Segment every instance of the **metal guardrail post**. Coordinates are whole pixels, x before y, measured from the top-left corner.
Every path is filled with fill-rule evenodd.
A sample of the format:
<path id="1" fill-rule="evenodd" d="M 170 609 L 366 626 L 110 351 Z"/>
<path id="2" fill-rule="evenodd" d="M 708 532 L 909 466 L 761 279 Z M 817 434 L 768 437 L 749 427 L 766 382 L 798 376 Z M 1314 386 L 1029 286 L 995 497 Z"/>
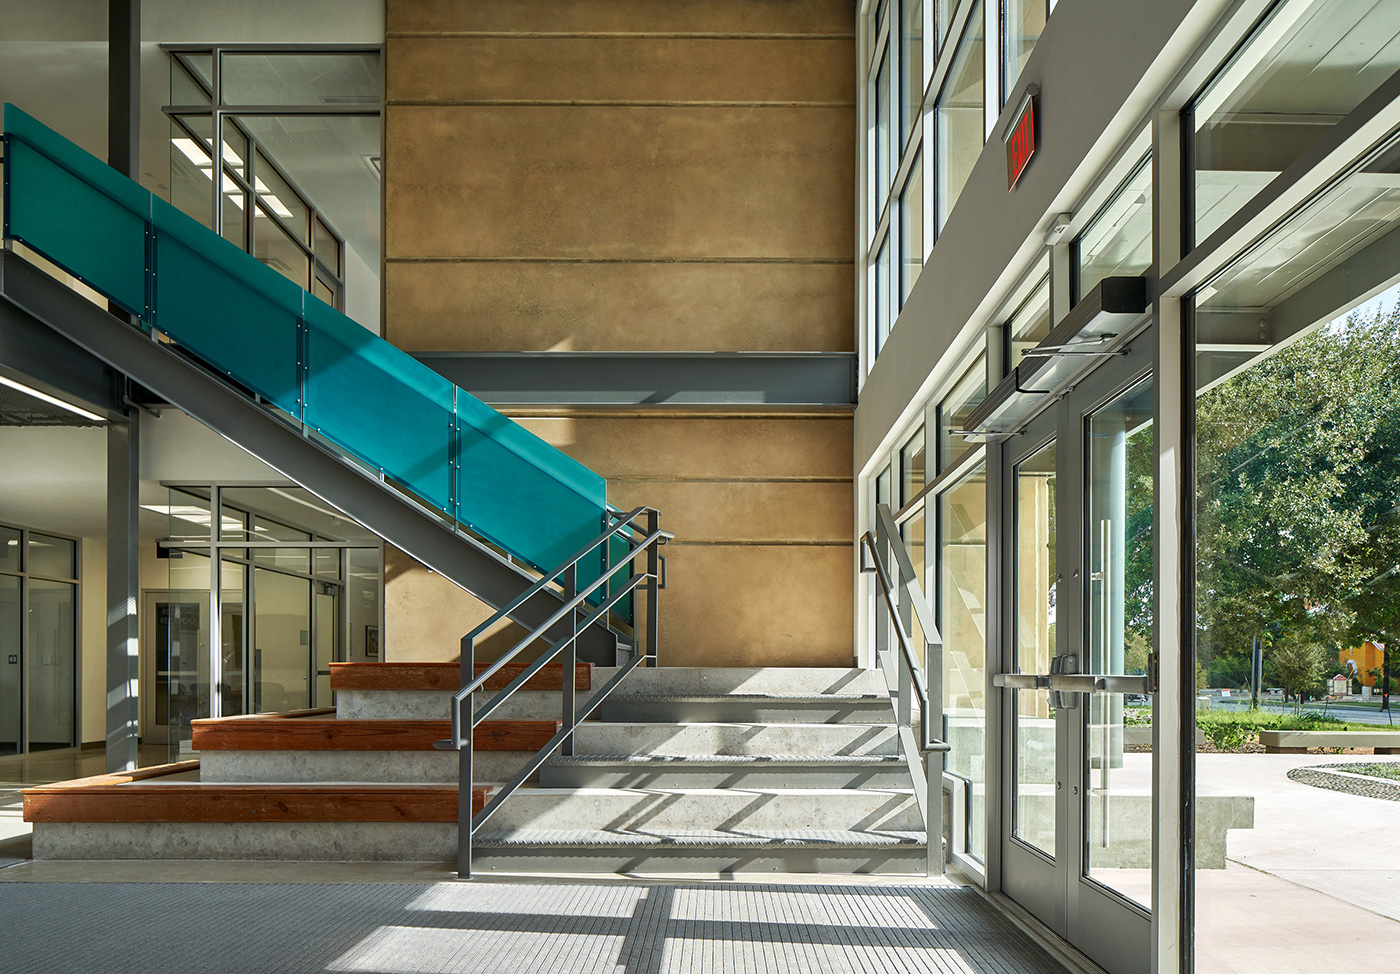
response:
<path id="1" fill-rule="evenodd" d="M 562 655 L 561 719 L 565 728 L 573 727 L 576 721 L 576 680 L 577 642 L 579 634 L 579 610 L 575 608 L 569 612 L 570 622 L 566 648 Z M 578 571 L 576 561 L 565 570 L 563 583 L 565 598 L 572 600 L 578 593 Z M 570 733 L 560 745 L 559 754 L 567 756 L 574 754 L 574 737 Z"/>
<path id="2" fill-rule="evenodd" d="M 459 759 L 458 863 L 458 874 L 460 878 L 471 879 L 473 815 L 472 801 L 474 780 L 474 769 L 473 764 L 474 720 L 472 696 L 468 695 L 457 704 L 459 725 L 457 739 Z M 473 677 L 475 669 L 475 636 L 469 636 L 463 640 L 461 659 L 461 685 L 468 685 Z"/>
<path id="3" fill-rule="evenodd" d="M 647 563 L 647 571 L 650 576 L 647 583 L 647 620 L 645 653 L 651 657 L 651 665 L 657 665 L 656 652 L 658 637 L 658 606 L 660 570 L 659 543 L 654 542 L 648 546 Z M 647 515 L 647 536 L 654 535 L 659 529 L 659 512 L 651 508 Z"/>

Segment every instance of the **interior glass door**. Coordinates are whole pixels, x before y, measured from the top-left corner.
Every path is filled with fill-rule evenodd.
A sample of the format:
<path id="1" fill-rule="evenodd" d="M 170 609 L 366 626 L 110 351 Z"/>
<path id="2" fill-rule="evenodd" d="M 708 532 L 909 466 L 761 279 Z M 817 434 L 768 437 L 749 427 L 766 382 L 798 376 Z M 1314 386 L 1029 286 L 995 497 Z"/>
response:
<path id="1" fill-rule="evenodd" d="M 1153 816 L 1152 699 L 1147 678 L 1153 634 L 1152 544 L 1154 507 L 1153 388 L 1137 357 L 1127 356 L 1079 381 L 1058 406 L 1003 446 L 1007 570 L 1003 576 L 1006 636 L 1000 673 L 993 681 L 1003 695 L 1003 890 L 1112 974 L 1136 974 L 1149 970 Z"/>

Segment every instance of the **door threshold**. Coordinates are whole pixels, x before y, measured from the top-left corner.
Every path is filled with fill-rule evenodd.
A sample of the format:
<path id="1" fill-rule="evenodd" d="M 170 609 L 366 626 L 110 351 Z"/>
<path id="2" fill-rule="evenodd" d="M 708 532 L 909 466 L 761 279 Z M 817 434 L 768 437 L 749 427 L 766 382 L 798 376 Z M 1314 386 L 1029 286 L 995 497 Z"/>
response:
<path id="1" fill-rule="evenodd" d="M 1005 893 L 988 891 L 974 885 L 975 889 L 1019 929 L 1030 937 L 1073 974 L 1111 974 L 1057 934 Z"/>

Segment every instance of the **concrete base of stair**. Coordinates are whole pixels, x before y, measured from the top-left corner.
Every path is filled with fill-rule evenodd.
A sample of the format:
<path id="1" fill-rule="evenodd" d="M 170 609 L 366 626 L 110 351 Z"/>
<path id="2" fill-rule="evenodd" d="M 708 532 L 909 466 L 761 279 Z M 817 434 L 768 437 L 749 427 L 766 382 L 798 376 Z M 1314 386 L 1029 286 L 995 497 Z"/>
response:
<path id="1" fill-rule="evenodd" d="M 910 789 L 765 790 L 759 789 L 624 789 L 602 788 L 560 789 L 534 788 L 517 791 L 488 821 L 491 828 L 503 830 L 601 830 L 670 835 L 698 830 L 717 830 L 749 832 L 907 830 L 922 830 L 922 819 Z"/>
<path id="2" fill-rule="evenodd" d="M 789 831 L 784 832 L 672 831 L 662 835 L 637 832 L 546 830 L 518 830 L 480 832 L 474 847 L 473 867 L 475 871 L 622 873 L 861 873 L 922 874 L 925 869 L 925 847 L 921 833 L 900 831 L 853 832 Z"/>
<path id="3" fill-rule="evenodd" d="M 317 861 L 455 861 L 457 853 L 457 826 L 453 823 L 314 822 L 310 823 L 208 823 L 164 822 L 156 823 L 45 823 L 34 831 L 33 858 L 43 860 L 294 860 Z"/>
<path id="4" fill-rule="evenodd" d="M 204 782 L 305 782 L 454 783 L 458 780 L 459 756 L 456 751 L 221 751 L 209 750 L 200 754 L 200 777 Z M 474 754 L 474 777 L 477 784 L 508 782 L 532 755 L 528 752 L 504 751 L 495 752 L 481 751 Z"/>
<path id="5" fill-rule="evenodd" d="M 337 716 L 342 719 L 449 719 L 453 692 L 449 690 L 365 690 L 347 689 L 335 691 Z M 542 719 L 559 718 L 561 710 L 560 695 L 557 691 L 520 690 L 509 697 L 491 716 L 498 719 Z M 598 684 L 595 677 L 594 689 L 578 691 L 578 699 L 581 706 L 597 691 Z M 482 705 L 492 694 L 475 694 L 473 701 L 474 708 Z M 595 673 L 609 668 L 595 667 Z"/>

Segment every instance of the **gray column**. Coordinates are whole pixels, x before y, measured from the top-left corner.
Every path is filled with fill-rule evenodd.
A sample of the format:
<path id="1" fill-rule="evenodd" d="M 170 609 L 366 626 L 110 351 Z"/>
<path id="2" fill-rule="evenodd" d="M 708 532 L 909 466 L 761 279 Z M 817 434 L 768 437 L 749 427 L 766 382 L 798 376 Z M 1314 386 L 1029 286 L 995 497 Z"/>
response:
<path id="1" fill-rule="evenodd" d="M 139 117 L 140 19 L 141 0 L 109 0 L 109 54 L 108 162 L 113 168 L 130 178 L 139 180 L 139 151 L 140 121 Z"/>
<path id="2" fill-rule="evenodd" d="M 138 521 L 139 456 L 139 410 L 133 410 L 128 423 L 111 423 L 108 427 L 107 592 L 107 714 L 106 767 L 108 772 L 134 769 L 137 764 L 138 705 L 138 641 L 137 606 L 139 594 Z"/>

